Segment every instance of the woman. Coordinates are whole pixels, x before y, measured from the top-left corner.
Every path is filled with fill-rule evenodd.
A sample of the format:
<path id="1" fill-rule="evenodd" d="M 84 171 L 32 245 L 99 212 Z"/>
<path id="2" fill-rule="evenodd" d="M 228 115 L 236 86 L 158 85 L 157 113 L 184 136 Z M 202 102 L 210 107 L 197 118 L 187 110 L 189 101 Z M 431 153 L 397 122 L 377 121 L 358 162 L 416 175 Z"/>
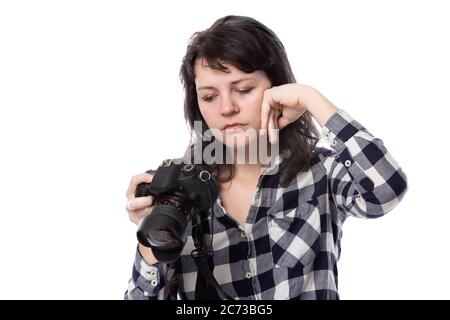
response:
<path id="1" fill-rule="evenodd" d="M 277 153 L 276 161 L 266 165 L 260 161 L 250 162 L 248 156 L 236 156 L 233 163 L 216 163 L 209 166 L 220 185 L 219 198 L 212 208 L 213 215 L 205 232 L 211 236 L 215 277 L 224 293 L 236 299 L 338 299 L 337 263 L 340 253 L 341 227 L 347 217 L 377 218 L 384 215 L 399 203 L 407 190 L 407 179 L 397 163 L 385 148 L 381 140 L 375 137 L 343 110 L 339 109 L 312 87 L 296 83 L 282 43 L 272 31 L 251 17 L 227 16 L 218 20 L 207 30 L 194 34 L 187 49 L 180 72 L 185 91 L 185 117 L 193 129 L 196 121 L 201 121 L 203 134 L 207 129 L 216 129 L 213 136 L 235 156 L 249 150 L 251 143 L 263 143 L 268 135 L 270 143 L 269 154 Z M 126 299 L 194 299 L 197 270 L 190 254 L 194 247 L 190 236 L 180 256 L 174 264 L 159 263 L 149 248 L 139 245 Z M 142 182 L 151 182 L 152 176 L 147 173 L 132 177 L 127 193 L 127 210 L 132 221 L 136 224 L 153 209 L 153 197 L 134 198 L 135 187 Z M 315 145 L 322 137 L 332 148 L 320 148 Z M 321 126 L 321 135 L 313 126 L 312 117 Z M 252 130 L 259 134 L 251 136 L 245 134 Z"/>

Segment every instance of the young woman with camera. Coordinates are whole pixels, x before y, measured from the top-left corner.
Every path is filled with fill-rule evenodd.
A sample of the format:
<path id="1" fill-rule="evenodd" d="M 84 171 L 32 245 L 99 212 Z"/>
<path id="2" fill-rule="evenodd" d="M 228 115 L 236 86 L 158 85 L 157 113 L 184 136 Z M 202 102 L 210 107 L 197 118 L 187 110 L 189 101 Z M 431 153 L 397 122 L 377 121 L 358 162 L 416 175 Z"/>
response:
<path id="1" fill-rule="evenodd" d="M 272 31 L 251 17 L 227 16 L 216 21 L 210 28 L 194 34 L 187 49 L 180 72 L 185 91 L 185 116 L 192 129 L 196 120 L 202 122 L 204 131 L 215 128 L 214 137 L 232 152 L 249 151 L 250 144 L 269 140 L 269 151 L 277 150 L 276 160 L 269 165 L 250 162 L 248 156 L 234 158 L 234 163 L 216 164 L 208 166 L 219 186 L 219 196 L 212 208 L 212 216 L 206 222 L 205 233 L 211 244 L 214 276 L 224 293 L 235 299 L 338 299 L 337 264 L 340 254 L 341 228 L 347 217 L 375 218 L 383 216 L 398 204 L 407 190 L 407 177 L 380 139 L 374 136 L 346 112 L 329 101 L 317 90 L 308 85 L 297 83 L 293 74 L 282 43 Z M 187 243 L 178 259 L 172 263 L 158 263 L 150 248 L 139 245 L 125 299 L 195 299 L 197 271 L 191 253 L 194 247 L 192 237 L 188 237 Z M 135 190 L 140 183 L 152 181 L 152 176 L 144 172 L 133 177 L 126 193 L 128 201 L 126 207 L 131 221 L 138 224 L 144 216 L 151 214 L 154 207 L 153 196 L 135 198 Z M 315 145 L 322 137 L 331 148 L 322 148 Z M 257 132 L 253 137 L 245 134 L 249 131 Z M 312 119 L 321 127 L 318 131 Z"/>

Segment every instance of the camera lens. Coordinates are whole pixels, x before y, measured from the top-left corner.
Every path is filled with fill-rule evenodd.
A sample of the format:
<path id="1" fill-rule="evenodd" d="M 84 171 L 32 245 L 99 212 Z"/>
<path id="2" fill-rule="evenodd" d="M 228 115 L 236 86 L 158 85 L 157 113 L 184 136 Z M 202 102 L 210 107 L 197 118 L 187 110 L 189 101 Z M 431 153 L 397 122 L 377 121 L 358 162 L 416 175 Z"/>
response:
<path id="1" fill-rule="evenodd" d="M 147 234 L 147 239 L 149 243 L 152 247 L 161 248 L 173 249 L 180 245 L 179 241 L 177 240 L 176 236 L 173 231 L 169 230 L 150 230 Z"/>
<path id="2" fill-rule="evenodd" d="M 137 235 L 139 242 L 145 246 L 153 248 L 151 249 L 156 258 L 163 263 L 172 262 L 176 259 L 181 252 L 187 239 L 186 230 L 188 218 L 183 211 L 185 210 L 179 210 L 179 203 L 171 203 L 167 201 L 164 202 L 168 204 L 160 204 L 155 206 L 152 213 L 144 218 L 138 227 Z"/>

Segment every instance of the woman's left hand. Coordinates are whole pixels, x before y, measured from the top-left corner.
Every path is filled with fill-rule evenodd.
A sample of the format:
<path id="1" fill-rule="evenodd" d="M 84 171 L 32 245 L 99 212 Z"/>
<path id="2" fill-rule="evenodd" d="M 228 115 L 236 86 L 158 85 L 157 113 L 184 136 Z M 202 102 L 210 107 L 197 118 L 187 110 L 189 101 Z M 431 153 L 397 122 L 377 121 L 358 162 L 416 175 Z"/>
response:
<path id="1" fill-rule="evenodd" d="M 274 144 L 277 140 L 277 134 L 276 129 L 281 129 L 298 119 L 303 113 L 307 111 L 305 106 L 301 98 L 302 91 L 305 89 L 303 85 L 294 83 L 273 87 L 265 90 L 262 104 L 261 117 L 261 124 L 262 134 L 268 133 L 270 143 Z"/>

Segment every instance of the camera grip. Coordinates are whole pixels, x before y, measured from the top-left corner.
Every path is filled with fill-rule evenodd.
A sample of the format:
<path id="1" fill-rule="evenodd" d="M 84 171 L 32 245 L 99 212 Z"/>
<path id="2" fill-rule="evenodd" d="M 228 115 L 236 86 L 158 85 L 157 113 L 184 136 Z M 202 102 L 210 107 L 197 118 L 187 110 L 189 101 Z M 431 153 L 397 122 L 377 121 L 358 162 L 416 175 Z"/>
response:
<path id="1" fill-rule="evenodd" d="M 145 197 L 151 195 L 151 183 L 141 182 L 143 183 L 138 184 L 136 188 L 135 195 L 135 197 Z M 157 170 L 148 170 L 145 172 L 153 176 L 156 171 Z"/>

